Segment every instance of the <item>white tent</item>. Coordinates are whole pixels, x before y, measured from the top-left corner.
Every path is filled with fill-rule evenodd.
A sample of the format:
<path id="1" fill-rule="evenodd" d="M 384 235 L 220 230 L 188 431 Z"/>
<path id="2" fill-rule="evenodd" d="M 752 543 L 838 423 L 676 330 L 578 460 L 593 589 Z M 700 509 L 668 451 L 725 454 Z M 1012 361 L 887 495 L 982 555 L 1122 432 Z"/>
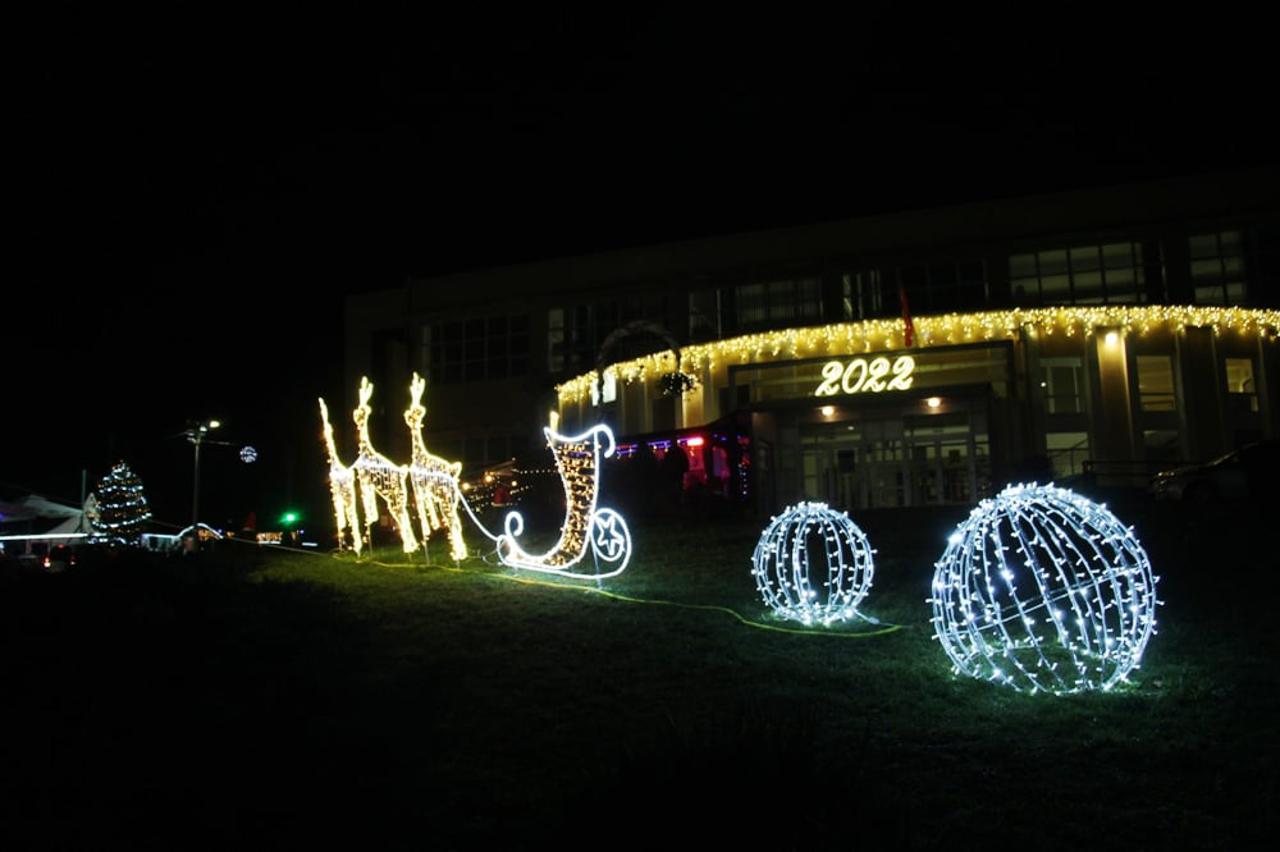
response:
<path id="1" fill-rule="evenodd" d="M 32 494 L 13 499 L 0 498 L 0 536 L 19 535 L 39 535 L 42 539 L 51 543 L 67 542 L 80 537 L 73 534 L 91 532 L 83 509 L 55 502 L 41 496 Z M 68 535 L 67 539 L 58 539 L 59 534 Z"/>

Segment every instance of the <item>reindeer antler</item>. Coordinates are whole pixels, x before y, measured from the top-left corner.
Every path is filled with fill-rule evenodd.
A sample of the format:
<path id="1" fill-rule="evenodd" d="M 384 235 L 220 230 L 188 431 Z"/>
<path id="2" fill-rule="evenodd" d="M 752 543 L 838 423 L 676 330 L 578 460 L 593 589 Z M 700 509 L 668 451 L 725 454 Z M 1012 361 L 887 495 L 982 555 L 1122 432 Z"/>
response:
<path id="1" fill-rule="evenodd" d="M 421 400 L 426 388 L 426 380 L 414 371 L 410 387 L 412 400 L 412 407 L 422 407 Z"/>
<path id="2" fill-rule="evenodd" d="M 362 376 L 359 391 L 359 398 L 360 400 L 359 407 L 368 407 L 368 403 L 372 396 L 374 388 L 373 384 L 368 380 L 367 376 Z"/>

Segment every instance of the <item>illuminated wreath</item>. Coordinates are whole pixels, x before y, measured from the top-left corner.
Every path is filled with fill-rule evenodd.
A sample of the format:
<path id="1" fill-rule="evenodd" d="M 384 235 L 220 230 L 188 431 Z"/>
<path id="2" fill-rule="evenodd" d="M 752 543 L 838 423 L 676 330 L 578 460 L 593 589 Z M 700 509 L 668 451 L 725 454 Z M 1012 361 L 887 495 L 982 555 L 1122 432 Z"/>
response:
<path id="1" fill-rule="evenodd" d="M 658 387 L 664 396 L 679 396 L 696 389 L 698 385 L 698 381 L 695 375 L 679 371 L 674 371 L 661 374 L 658 378 Z"/>
<path id="2" fill-rule="evenodd" d="M 825 504 L 802 502 L 775 517 L 761 535 L 752 558 L 754 578 L 765 603 L 779 616 L 807 624 L 820 623 L 824 625 L 853 617 L 870 588 L 874 571 L 873 550 L 863 532 L 844 513 L 831 510 Z M 816 556 L 817 577 L 810 572 Z"/>
<path id="3" fill-rule="evenodd" d="M 1147 555 L 1135 537 L 1106 507 L 1063 488 L 1031 484 L 1009 486 L 994 499 L 982 501 L 951 536 L 934 575 L 931 600 L 936 637 L 954 664 L 954 672 L 1005 684 L 1020 691 L 1061 693 L 1111 689 L 1138 666 L 1155 624 L 1156 584 Z"/>

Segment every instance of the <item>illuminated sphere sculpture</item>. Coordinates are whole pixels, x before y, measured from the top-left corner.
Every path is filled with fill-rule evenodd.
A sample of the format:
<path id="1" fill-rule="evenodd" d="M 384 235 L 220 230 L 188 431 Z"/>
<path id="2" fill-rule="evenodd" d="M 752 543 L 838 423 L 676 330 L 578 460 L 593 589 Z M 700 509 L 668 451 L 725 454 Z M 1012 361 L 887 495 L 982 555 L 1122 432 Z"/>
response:
<path id="1" fill-rule="evenodd" d="M 863 531 L 843 513 L 830 510 L 826 504 L 801 502 L 774 518 L 761 536 L 752 557 L 754 577 L 763 599 L 776 615 L 808 625 L 818 623 L 825 625 L 853 617 L 870 588 L 874 571 L 873 551 Z"/>
<path id="2" fill-rule="evenodd" d="M 1147 555 L 1135 537 L 1106 507 L 1064 488 L 1034 485 L 1011 485 L 993 499 L 982 501 L 950 537 L 942 558 L 937 562 L 932 589 L 933 622 L 937 639 L 953 662 L 955 672 L 1004 684 L 1020 691 L 1062 694 L 1090 690 L 1110 690 L 1138 666 L 1155 624 L 1156 584 Z"/>

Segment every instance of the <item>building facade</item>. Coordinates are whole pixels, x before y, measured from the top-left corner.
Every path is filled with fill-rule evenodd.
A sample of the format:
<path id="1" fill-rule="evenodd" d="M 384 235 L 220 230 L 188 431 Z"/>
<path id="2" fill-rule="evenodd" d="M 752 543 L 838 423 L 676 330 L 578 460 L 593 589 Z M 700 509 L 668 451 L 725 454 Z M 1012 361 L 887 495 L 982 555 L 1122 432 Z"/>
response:
<path id="1" fill-rule="evenodd" d="M 548 409 L 556 409 L 566 430 L 607 421 L 620 437 L 619 465 L 640 453 L 684 452 L 685 486 L 765 511 L 804 497 L 851 508 L 967 503 L 1038 465 L 1061 479 L 1092 467 L 1141 475 L 1153 464 L 1207 459 L 1247 442 L 1276 437 L 1280 387 L 1279 179 L 1267 169 L 881 216 L 530 264 L 407 283 L 403 288 L 350 298 L 346 315 L 347 387 L 369 374 L 379 389 L 374 408 L 389 448 L 403 451 L 408 439 L 397 424 L 410 372 L 428 376 L 428 443 L 473 471 L 517 456 L 537 465 Z"/>

